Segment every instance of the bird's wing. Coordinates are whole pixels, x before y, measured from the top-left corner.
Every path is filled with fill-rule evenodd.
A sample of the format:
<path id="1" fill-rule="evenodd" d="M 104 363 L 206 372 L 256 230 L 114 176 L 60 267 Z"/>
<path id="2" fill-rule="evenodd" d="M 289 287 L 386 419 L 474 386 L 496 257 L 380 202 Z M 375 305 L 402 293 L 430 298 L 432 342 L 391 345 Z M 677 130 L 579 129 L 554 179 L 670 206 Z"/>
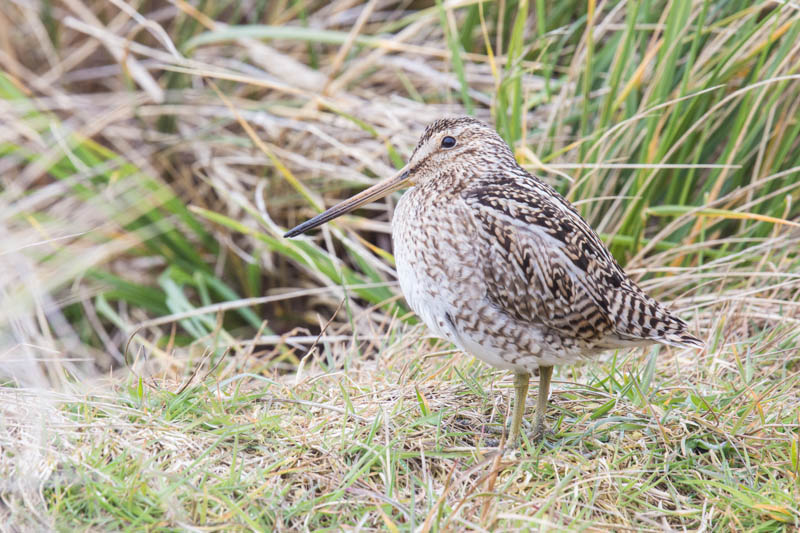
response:
<path id="1" fill-rule="evenodd" d="M 487 280 L 487 298 L 517 320 L 534 324 L 542 324 L 567 336 L 593 344 L 615 339 L 621 344 L 647 339 L 676 344 L 693 344 L 691 335 L 684 335 L 687 325 L 642 291 L 625 273 L 596 234 L 569 202 L 548 185 L 526 173 L 512 176 L 483 177 L 462 192 L 462 196 L 475 220 L 476 231 L 476 250 Z"/>

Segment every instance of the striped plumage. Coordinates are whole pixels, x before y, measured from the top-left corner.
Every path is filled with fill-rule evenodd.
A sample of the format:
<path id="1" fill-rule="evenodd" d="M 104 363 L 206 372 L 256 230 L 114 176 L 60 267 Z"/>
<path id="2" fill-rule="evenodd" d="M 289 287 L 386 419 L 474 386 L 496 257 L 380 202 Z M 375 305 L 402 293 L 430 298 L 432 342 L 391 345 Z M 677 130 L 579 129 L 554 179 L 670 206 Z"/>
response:
<path id="1" fill-rule="evenodd" d="M 546 184 L 522 171 L 513 177 L 492 175 L 480 180 L 479 185 L 467 189 L 461 194 L 477 222 L 477 233 L 482 244 L 494 239 L 502 247 L 476 246 L 483 254 L 484 274 L 487 280 L 487 299 L 521 322 L 539 323 L 574 341 L 583 350 L 618 347 L 647 340 L 679 345 L 697 343 L 697 339 L 686 333 L 686 324 L 645 293 L 628 277 L 591 228 L 562 196 Z M 518 290 L 509 290 L 508 278 L 514 278 L 512 285 Z"/>
<path id="2" fill-rule="evenodd" d="M 438 120 L 427 127 L 405 169 L 398 175 L 333 208 L 288 233 L 298 234 L 406 184 L 412 185 L 399 202 L 393 218 L 393 241 L 399 281 L 407 302 L 433 331 L 489 364 L 515 371 L 517 395 L 511 434 L 512 443 L 518 435 L 530 373 L 539 367 L 541 380 L 536 429 L 541 434 L 552 366 L 582 360 L 609 349 L 656 343 L 700 347 L 704 344 L 686 330 L 688 325 L 646 294 L 627 276 L 594 231 L 563 196 L 518 165 L 510 148 L 493 129 L 471 117 Z"/>

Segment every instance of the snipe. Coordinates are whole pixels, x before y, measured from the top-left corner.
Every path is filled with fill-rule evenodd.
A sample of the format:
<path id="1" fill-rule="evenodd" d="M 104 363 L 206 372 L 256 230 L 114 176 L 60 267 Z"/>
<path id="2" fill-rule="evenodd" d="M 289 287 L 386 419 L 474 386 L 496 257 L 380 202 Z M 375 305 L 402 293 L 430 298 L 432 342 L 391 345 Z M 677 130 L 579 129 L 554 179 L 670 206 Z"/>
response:
<path id="1" fill-rule="evenodd" d="M 624 272 L 600 239 L 570 203 L 555 190 L 520 167 L 507 143 L 490 127 L 470 117 L 434 121 L 425 130 L 407 165 L 392 177 L 373 186 L 287 232 L 286 237 L 296 236 L 401 188 L 410 187 L 398 203 L 391 226 L 399 283 L 408 303 L 432 331 L 490 365 L 515 372 L 515 398 L 509 441 L 513 446 L 518 440 L 531 371 L 538 368 L 540 377 L 534 436 L 539 438 L 545 431 L 545 414 L 553 365 L 572 363 L 611 349 L 659 343 L 681 346 L 702 347 L 703 343 L 687 331 L 687 324 L 641 290 Z"/>

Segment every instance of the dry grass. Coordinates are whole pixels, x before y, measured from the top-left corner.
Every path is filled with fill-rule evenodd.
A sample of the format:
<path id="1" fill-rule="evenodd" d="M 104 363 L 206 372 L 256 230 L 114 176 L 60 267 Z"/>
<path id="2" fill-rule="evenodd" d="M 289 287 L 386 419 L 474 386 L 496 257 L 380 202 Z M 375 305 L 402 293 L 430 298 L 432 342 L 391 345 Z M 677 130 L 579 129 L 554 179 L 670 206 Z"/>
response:
<path id="1" fill-rule="evenodd" d="M 790 2 L 561 2 L 451 2 L 427 5 L 385 2 L 152 2 L 43 0 L 0 5 L 0 405 L 0 524 L 15 530 L 248 530 L 252 529 L 555 530 L 774 530 L 799 526 L 800 284 L 800 121 L 800 10 Z M 509 378 L 431 339 L 406 310 L 394 280 L 389 229 L 392 198 L 296 242 L 280 239 L 283 229 L 393 170 L 410 153 L 423 126 L 436 116 L 467 111 L 495 124 L 523 162 L 572 198 L 643 287 L 671 303 L 709 345 L 702 353 L 665 349 L 610 354 L 598 364 L 557 369 L 549 421 L 556 433 L 544 446 L 526 442 L 518 454 L 497 455 L 490 430 L 503 427 L 511 390 Z"/>
<path id="2" fill-rule="evenodd" d="M 557 373 L 549 420 L 556 433 L 544 446 L 526 443 L 517 454 L 498 455 L 490 429 L 501 429 L 513 391 L 509 378 L 461 354 L 449 354 L 420 340 L 419 329 L 395 328 L 375 359 L 341 345 L 331 351 L 349 360 L 346 372 L 329 368 L 325 357 L 309 357 L 299 375 L 255 375 L 241 371 L 187 386 L 172 379 L 147 380 L 140 390 L 136 380 L 80 395 L 3 388 L 3 477 L 6 481 L 6 510 L 24 527 L 70 529 L 88 524 L 98 528 L 182 529 L 202 524 L 215 530 L 352 528 L 477 529 L 515 530 L 521 527 L 657 530 L 683 527 L 757 529 L 797 520 L 797 489 L 786 491 L 797 474 L 796 452 L 798 369 L 792 353 L 779 346 L 797 342 L 796 328 L 783 328 L 745 344 L 732 344 L 697 358 L 689 352 L 634 354 L 589 367 L 563 368 Z"/>

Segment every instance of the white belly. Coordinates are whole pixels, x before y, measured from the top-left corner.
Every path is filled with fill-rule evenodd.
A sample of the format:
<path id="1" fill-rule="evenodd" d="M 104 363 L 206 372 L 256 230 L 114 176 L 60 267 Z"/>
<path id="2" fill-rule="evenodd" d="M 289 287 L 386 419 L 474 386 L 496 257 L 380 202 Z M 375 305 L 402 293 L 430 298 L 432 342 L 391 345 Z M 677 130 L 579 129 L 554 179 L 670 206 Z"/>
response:
<path id="1" fill-rule="evenodd" d="M 403 253 L 395 255 L 400 286 L 403 293 L 410 307 L 436 336 L 446 339 L 453 343 L 460 349 L 480 359 L 491 366 L 512 370 L 523 367 L 510 363 L 495 349 L 487 343 L 481 343 L 459 331 L 457 324 L 459 314 L 469 310 L 471 306 L 467 296 L 457 310 L 450 299 L 441 293 L 448 291 L 443 287 L 431 287 L 432 280 L 422 272 L 413 269 L 410 264 L 402 259 Z"/>

